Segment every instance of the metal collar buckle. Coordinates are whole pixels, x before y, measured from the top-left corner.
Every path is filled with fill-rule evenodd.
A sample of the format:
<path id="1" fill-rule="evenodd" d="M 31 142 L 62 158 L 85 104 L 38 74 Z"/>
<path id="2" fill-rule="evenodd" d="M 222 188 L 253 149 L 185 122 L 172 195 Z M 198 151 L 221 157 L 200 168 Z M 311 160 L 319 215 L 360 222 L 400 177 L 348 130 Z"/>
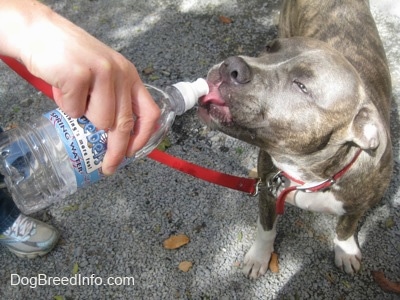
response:
<path id="1" fill-rule="evenodd" d="M 270 193 L 275 197 L 277 197 L 279 191 L 280 191 L 283 185 L 285 188 L 288 182 L 282 171 L 278 171 L 276 174 L 271 177 L 270 178 L 267 182 L 267 188 Z"/>
<path id="2" fill-rule="evenodd" d="M 255 185 L 255 189 L 253 193 L 249 195 L 253 196 L 251 197 L 256 197 L 259 193 L 259 191 L 263 188 L 264 184 L 265 183 L 263 183 L 261 178 L 258 178 L 258 180 L 256 184 Z"/>
<path id="3" fill-rule="evenodd" d="M 257 196 L 261 190 L 266 188 L 270 193 L 274 195 L 274 197 L 277 197 L 278 192 L 280 189 L 282 185 L 286 185 L 286 179 L 282 171 L 279 171 L 264 182 L 261 178 L 258 178 L 258 180 L 255 186 L 255 192 L 250 196 Z"/>

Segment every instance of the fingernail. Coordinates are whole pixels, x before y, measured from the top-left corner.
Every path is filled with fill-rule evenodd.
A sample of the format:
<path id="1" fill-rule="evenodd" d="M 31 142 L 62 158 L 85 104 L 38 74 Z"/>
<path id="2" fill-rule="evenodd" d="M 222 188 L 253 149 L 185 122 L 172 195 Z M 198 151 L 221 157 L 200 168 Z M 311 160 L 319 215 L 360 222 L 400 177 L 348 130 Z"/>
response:
<path id="1" fill-rule="evenodd" d="M 131 158 L 135 156 L 136 155 L 136 151 L 132 151 L 134 152 L 128 154 L 127 158 Z"/>
<path id="2" fill-rule="evenodd" d="M 107 176 L 111 175 L 115 173 L 117 168 L 112 166 L 109 166 L 109 167 L 105 169 L 103 168 L 102 170 L 103 174 Z"/>

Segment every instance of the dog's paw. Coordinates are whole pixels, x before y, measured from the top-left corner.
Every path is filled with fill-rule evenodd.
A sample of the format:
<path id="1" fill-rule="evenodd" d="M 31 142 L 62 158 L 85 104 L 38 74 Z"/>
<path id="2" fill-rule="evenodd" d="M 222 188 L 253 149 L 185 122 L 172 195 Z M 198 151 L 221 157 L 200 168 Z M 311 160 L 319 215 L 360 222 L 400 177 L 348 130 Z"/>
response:
<path id="1" fill-rule="evenodd" d="M 359 271 L 361 267 L 361 259 L 362 257 L 361 252 L 353 236 L 348 239 L 343 241 L 338 240 L 337 237 L 334 240 L 335 248 L 334 246 L 335 254 L 335 265 L 349 274 L 353 274 Z"/>
<path id="2" fill-rule="evenodd" d="M 258 244 L 257 240 L 252 246 L 245 256 L 244 261 L 244 265 L 242 271 L 245 275 L 253 279 L 258 278 L 263 275 L 267 272 L 271 255 L 273 251 L 273 247 L 268 247 L 272 249 L 267 249 L 264 245 Z"/>
<path id="3" fill-rule="evenodd" d="M 271 255 L 274 250 L 274 243 L 276 235 L 276 222 L 271 230 L 264 230 L 258 218 L 257 225 L 257 233 L 255 241 L 250 249 L 245 256 L 244 261 L 244 265 L 242 271 L 245 275 L 253 279 L 258 278 L 263 275 L 267 272 Z"/>

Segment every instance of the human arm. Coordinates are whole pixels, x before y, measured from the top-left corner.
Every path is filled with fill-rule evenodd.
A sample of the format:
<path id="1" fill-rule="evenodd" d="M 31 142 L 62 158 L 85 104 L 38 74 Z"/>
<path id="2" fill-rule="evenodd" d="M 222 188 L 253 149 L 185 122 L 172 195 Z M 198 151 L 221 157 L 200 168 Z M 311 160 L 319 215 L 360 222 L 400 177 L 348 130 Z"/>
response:
<path id="1" fill-rule="evenodd" d="M 144 146 L 151 134 L 155 123 L 160 113 L 159 109 L 152 99 L 141 81 L 134 65 L 121 55 L 86 32 L 39 2 L 32 0 L 0 0 L 0 53 L 17 59 L 22 62 L 33 75 L 41 78 L 53 86 L 54 100 L 60 108 L 72 117 L 79 117 L 84 115 L 100 129 L 108 129 L 108 148 L 103 163 L 103 172 L 108 175 L 114 172 L 125 156 L 131 156 L 138 150 Z"/>

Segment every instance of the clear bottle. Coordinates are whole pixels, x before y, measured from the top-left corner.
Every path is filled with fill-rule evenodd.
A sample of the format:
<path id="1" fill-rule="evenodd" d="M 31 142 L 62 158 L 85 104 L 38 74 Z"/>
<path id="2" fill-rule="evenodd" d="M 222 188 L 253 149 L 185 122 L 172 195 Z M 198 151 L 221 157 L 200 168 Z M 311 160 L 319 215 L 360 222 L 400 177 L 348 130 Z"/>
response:
<path id="1" fill-rule="evenodd" d="M 16 128 L 0 133 L 0 171 L 5 177 L 5 182 L 17 205 L 23 213 L 28 214 L 38 211 L 74 193 L 78 189 L 98 181 L 102 178 L 101 165 L 106 149 L 107 133 L 103 130 L 97 130 L 93 124 L 84 117 L 77 119 L 70 118 L 60 110 L 56 109 L 45 114 L 30 124 L 23 124 Z M 153 134 L 147 144 L 131 158 L 125 160 L 121 166 L 143 157 L 150 153 L 164 138 L 171 126 L 176 115 L 180 115 L 193 107 L 200 97 L 208 93 L 209 88 L 207 82 L 201 78 L 192 83 L 183 82 L 167 87 L 165 92 L 152 86 L 145 85 L 161 110 L 161 114 Z"/>

